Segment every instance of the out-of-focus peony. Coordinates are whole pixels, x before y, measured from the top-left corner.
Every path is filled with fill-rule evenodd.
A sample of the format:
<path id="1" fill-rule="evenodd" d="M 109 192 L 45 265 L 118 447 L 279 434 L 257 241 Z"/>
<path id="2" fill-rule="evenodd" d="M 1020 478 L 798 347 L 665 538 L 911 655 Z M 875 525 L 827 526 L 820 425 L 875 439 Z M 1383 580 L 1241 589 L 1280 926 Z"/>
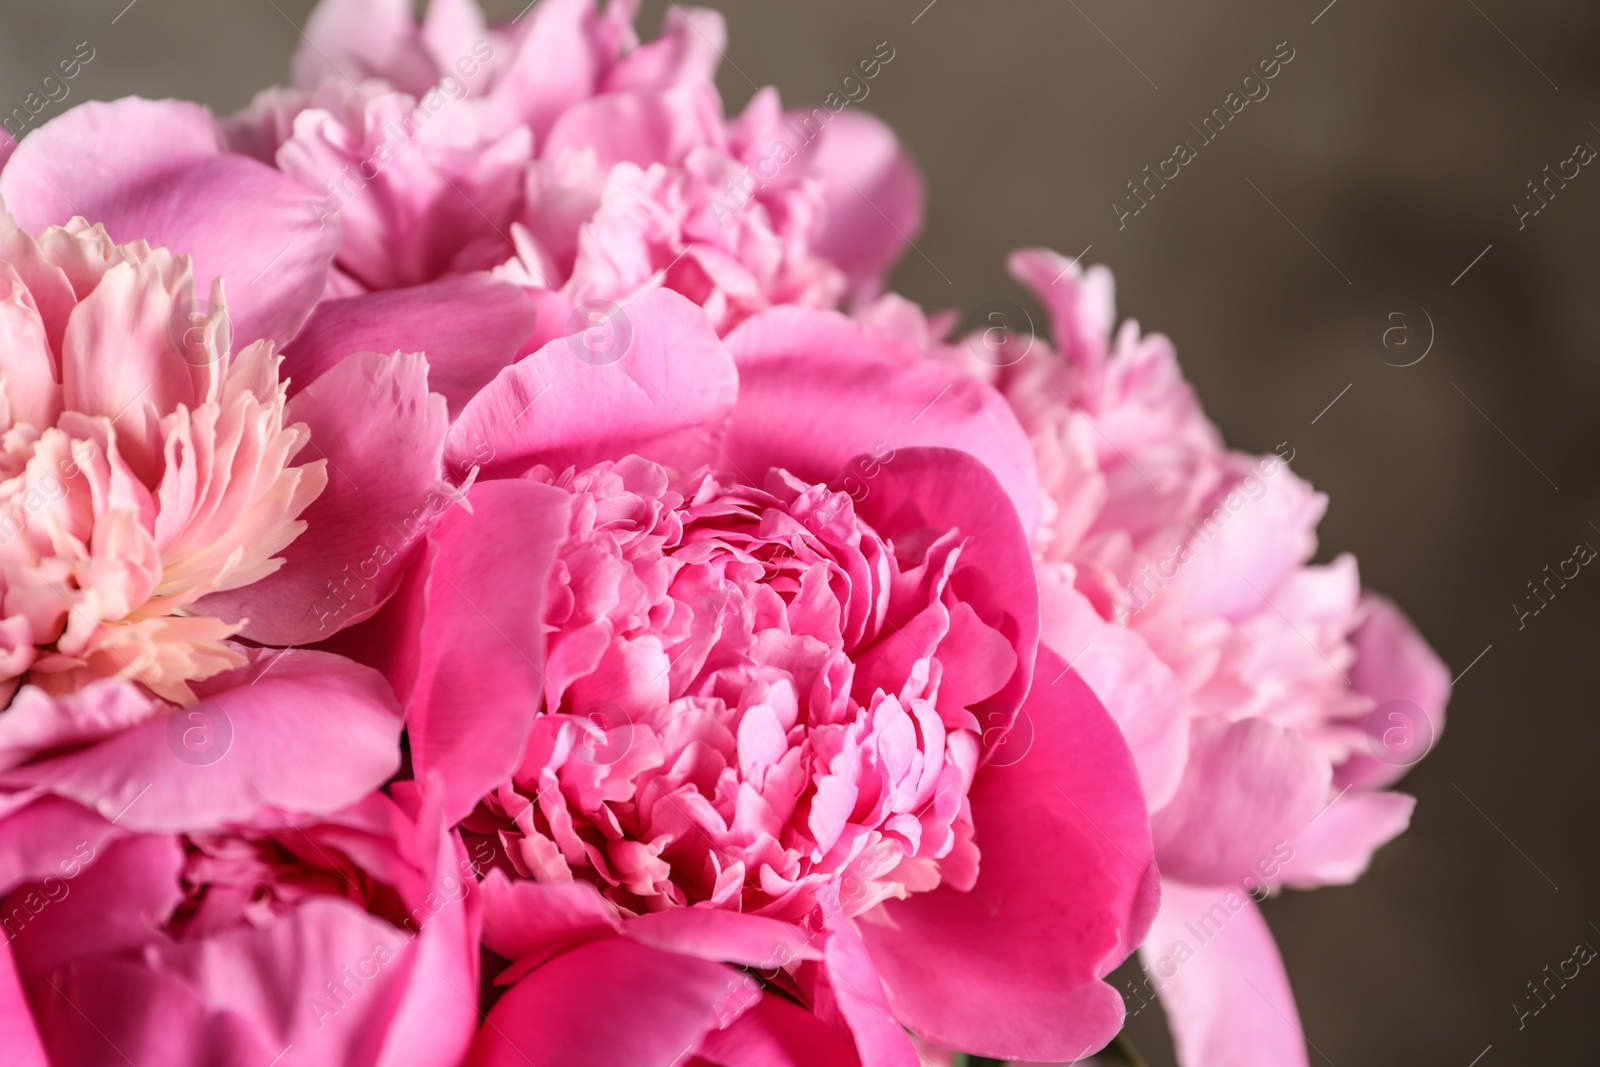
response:
<path id="1" fill-rule="evenodd" d="M 1111 273 L 1044 251 L 1022 251 L 1012 257 L 1012 273 L 1037 294 L 1052 316 L 1055 347 L 1003 327 L 951 344 L 910 305 L 890 296 L 864 312 L 864 319 L 994 383 L 1010 402 L 1034 447 L 1046 503 L 1034 540 L 1042 597 L 1042 641 L 1078 669 L 1120 724 L 1136 758 L 1148 801 L 1164 888 L 1161 912 L 1143 955 L 1151 987 L 1162 995 L 1185 1067 L 1306 1064 L 1306 1050 L 1282 963 L 1251 895 L 1354 881 L 1375 849 L 1406 829 L 1414 800 L 1383 789 L 1426 752 L 1442 728 L 1449 673 L 1393 604 L 1361 589 L 1353 557 L 1310 565 L 1326 500 L 1291 472 L 1282 456 L 1256 457 L 1227 450 L 1181 374 L 1170 342 L 1129 322 L 1116 329 Z"/>
<path id="2" fill-rule="evenodd" d="M 885 273 L 921 225 L 921 181 L 887 128 L 835 96 L 818 108 L 784 114 L 772 89 L 761 91 L 737 120 L 726 122 L 713 77 L 727 37 L 720 13 L 671 6 L 660 39 L 641 45 L 633 26 L 638 0 L 613 0 L 601 14 L 594 0 L 547 0 L 508 25 L 488 26 L 473 0 L 435 0 L 419 24 L 408 0 L 325 0 L 314 13 L 295 64 L 293 88 L 268 90 L 228 126 L 234 149 L 271 163 L 321 195 L 315 215 L 342 223 L 334 295 L 422 284 L 449 273 L 501 267 L 502 276 L 562 299 L 543 305 L 550 319 L 540 339 L 566 334 L 567 316 L 592 301 L 619 302 L 656 285 L 674 289 L 701 303 L 723 331 L 773 303 L 833 307 L 848 291 L 874 296 Z"/>
<path id="3" fill-rule="evenodd" d="M 582 337 L 556 340 L 503 372 L 455 420 L 448 454 L 480 464 L 470 506 L 439 523 L 406 590 L 363 631 L 407 703 L 415 767 L 446 783 L 446 812 L 497 868 L 486 884 L 487 946 L 511 962 L 472 1061 L 639 1065 L 815 1062 L 916 1064 L 906 1028 L 951 1046 L 1034 1060 L 1072 1058 L 1102 1046 L 1121 1026 L 1122 1000 L 1102 979 L 1142 939 L 1157 893 L 1143 802 L 1125 742 L 1083 682 L 1037 643 L 1038 595 L 1022 514 L 1035 513 L 1037 489 L 1026 438 L 992 389 L 831 313 L 785 307 L 754 316 L 722 345 L 703 312 L 677 294 L 656 291 L 622 307 L 627 332 L 603 361 Z"/>
<path id="4" fill-rule="evenodd" d="M 335 363 L 292 399 L 286 399 L 285 363 L 267 339 L 241 345 L 221 278 L 200 299 L 191 259 L 137 241 L 122 245 L 80 219 L 33 235 L 0 215 L 0 566 L 0 892 L 36 871 L 37 851 L 25 842 L 37 825 L 74 824 L 177 830 L 245 818 L 268 802 L 319 813 L 351 803 L 382 783 L 397 767 L 400 722 L 392 695 L 374 672 L 324 652 L 271 653 L 240 643 L 309 644 L 373 613 L 399 581 L 402 560 L 433 516 L 423 502 L 439 489 L 446 403 L 427 392 L 426 365 L 418 356 L 359 354 Z M 36 157 L 26 145 L 10 160 L 0 184 L 25 193 Z M 291 321 L 299 314 L 257 300 L 254 321 Z M 378 549 L 390 565 L 352 576 Z"/>
<path id="5" fill-rule="evenodd" d="M 0 905 L 8 942 L 0 961 L 0 989 L 10 986 L 26 997 L 0 995 L 8 1064 L 23 1066 L 124 1062 L 183 1067 L 453 1067 L 460 1063 L 476 1031 L 480 911 L 473 866 L 433 803 L 407 783 L 328 816 L 307 820 L 279 811 L 206 833 L 118 835 L 99 844 L 50 842 L 63 858 L 58 870 L 9 894 Z"/>

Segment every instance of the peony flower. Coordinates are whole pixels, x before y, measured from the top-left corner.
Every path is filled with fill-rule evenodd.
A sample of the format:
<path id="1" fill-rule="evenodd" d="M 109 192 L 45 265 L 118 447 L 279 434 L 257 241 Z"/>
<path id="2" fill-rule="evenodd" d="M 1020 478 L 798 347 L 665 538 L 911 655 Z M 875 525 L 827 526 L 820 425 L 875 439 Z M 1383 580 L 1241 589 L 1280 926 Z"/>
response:
<path id="1" fill-rule="evenodd" d="M 1311 566 L 1326 498 L 1290 472 L 1285 458 L 1229 451 L 1180 373 L 1171 343 L 1128 322 L 1115 331 L 1112 276 L 1048 252 L 1015 254 L 1011 270 L 1050 309 L 1057 348 L 1005 328 L 948 345 L 910 304 L 886 298 L 863 317 L 994 383 L 1010 402 L 1033 445 L 1046 505 L 1034 539 L 1043 603 L 1042 642 L 1073 663 L 1121 726 L 1137 761 L 1149 806 L 1163 889 L 1161 912 L 1143 954 L 1151 991 L 1159 991 L 1186 1067 L 1306 1064 L 1306 1050 L 1281 960 L 1253 900 L 1286 885 L 1302 889 L 1354 881 L 1375 849 L 1405 830 L 1415 800 L 1383 789 L 1426 752 L 1441 728 L 1449 674 L 1394 604 L 1361 589 L 1353 557 Z"/>
<path id="2" fill-rule="evenodd" d="M 411 545 L 447 502 L 440 474 L 446 403 L 428 394 L 422 357 L 357 353 L 331 365 L 291 399 L 285 371 L 294 367 L 268 340 L 245 341 L 220 277 L 199 300 L 192 259 L 137 240 L 118 246 L 104 228 L 76 220 L 32 234 L 0 215 L 0 331 L 0 710 L 0 892 L 37 873 L 38 853 L 26 840 L 41 827 L 68 827 L 103 837 L 113 820 L 133 829 L 174 831 L 245 819 L 268 803 L 318 814 L 351 804 L 395 772 L 400 722 L 392 695 L 375 672 L 337 656 L 313 651 L 266 652 L 257 644 L 306 645 L 374 613 L 397 584 Z M 0 183 L 19 212 L 41 210 L 27 194 L 52 163 L 30 150 L 48 131 L 39 131 L 9 161 Z M 255 294 L 243 322 L 290 322 L 304 315 Z M 320 289 L 285 277 L 279 294 Z"/>
<path id="3" fill-rule="evenodd" d="M 499 374 L 456 418 L 447 455 L 478 460 L 470 508 L 441 519 L 403 593 L 361 632 L 407 704 L 415 769 L 444 783 L 446 813 L 495 867 L 485 885 L 486 945 L 510 963 L 471 1062 L 645 1063 L 777 1063 L 777 1049 L 839 1049 L 838 1062 L 915 1063 L 906 1030 L 989 1055 L 1068 1059 L 1102 1046 L 1121 1026 L 1122 1000 L 1101 980 L 1141 940 L 1156 890 L 1135 770 L 1114 724 L 1064 662 L 1037 647 L 1037 588 L 1020 510 L 1036 511 L 1036 482 L 1025 438 L 996 393 L 830 313 L 783 307 L 752 317 L 722 345 L 703 312 L 675 293 L 655 292 L 622 307 L 625 335 L 599 360 L 592 338 L 558 339 Z M 839 392 L 841 382 L 867 373 L 877 387 Z"/>
<path id="4" fill-rule="evenodd" d="M 11 893 L 0 905 L 9 944 L 0 950 L 0 1033 L 7 1033 L 8 1062 L 33 1067 L 53 1063 L 130 1062 L 184 1066 L 459 1065 L 475 1031 L 479 911 L 471 860 L 425 796 L 408 785 L 396 786 L 395 799 L 375 793 L 343 811 L 304 822 L 279 810 L 240 825 L 187 834 L 127 834 L 96 844 L 50 842 L 63 855 L 58 870 Z"/>
<path id="5" fill-rule="evenodd" d="M 553 0 L 504 26 L 488 26 L 474 4 L 439 0 L 419 25 L 408 3 L 326 0 L 314 12 L 295 63 L 293 88 L 268 90 L 227 126 L 233 149 L 274 165 L 321 195 L 314 214 L 342 225 L 333 295 L 424 284 L 451 273 L 498 268 L 501 276 L 556 297 L 538 342 L 567 334 L 567 319 L 594 301 L 615 303 L 654 286 L 671 287 L 703 305 L 724 332 L 764 306 L 792 303 L 831 308 L 849 291 L 871 295 L 921 223 L 921 181 L 885 126 L 836 98 L 826 106 L 784 115 L 774 90 L 761 91 L 739 119 L 727 123 L 713 79 L 727 36 L 718 12 L 671 7 L 658 40 L 641 45 L 633 27 L 637 1 L 614 0 L 601 15 L 593 0 Z"/>

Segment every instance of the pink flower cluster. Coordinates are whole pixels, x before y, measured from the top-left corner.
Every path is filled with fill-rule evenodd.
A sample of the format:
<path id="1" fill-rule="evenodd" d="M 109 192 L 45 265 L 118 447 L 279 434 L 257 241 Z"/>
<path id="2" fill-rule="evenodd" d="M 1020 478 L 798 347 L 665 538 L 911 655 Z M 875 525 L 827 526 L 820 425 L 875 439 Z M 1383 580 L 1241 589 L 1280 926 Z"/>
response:
<path id="1" fill-rule="evenodd" d="M 419 24 L 408 0 L 324 0 L 311 19 L 292 82 L 224 122 L 192 103 L 134 99 L 80 105 L 0 150 L 0 1037 L 8 1063 L 481 1067 L 519 1064 L 914 1067 L 955 1050 L 1029 1062 L 1078 1060 L 1114 1039 L 1129 1007 L 1106 977 L 1139 948 L 1187 1067 L 1306 1063 L 1283 967 L 1252 896 L 1350 881 L 1408 821 L 1413 801 L 1386 788 L 1437 738 L 1449 684 L 1442 666 L 1392 603 L 1362 591 L 1351 559 L 1311 564 L 1324 501 L 1275 458 L 1229 452 L 1180 375 L 1169 343 L 1114 324 L 1109 274 L 1029 251 L 1012 263 L 1054 316 L 1054 347 L 1012 335 L 957 339 L 883 284 L 922 219 L 921 180 L 891 132 L 841 99 L 787 114 L 769 89 L 729 121 L 712 80 L 726 37 L 719 15 L 672 6 L 656 41 L 637 39 L 634 0 L 546 0 L 508 25 L 488 26 L 471 0 L 433 0 Z"/>

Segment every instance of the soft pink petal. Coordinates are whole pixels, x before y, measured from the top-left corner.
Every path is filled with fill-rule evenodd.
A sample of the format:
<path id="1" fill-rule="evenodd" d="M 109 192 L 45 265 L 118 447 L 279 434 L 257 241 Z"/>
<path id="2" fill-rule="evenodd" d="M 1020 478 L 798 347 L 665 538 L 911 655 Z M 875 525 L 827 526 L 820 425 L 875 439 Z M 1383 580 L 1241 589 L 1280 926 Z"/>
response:
<path id="1" fill-rule="evenodd" d="M 0 197 L 22 226 L 35 233 L 80 215 L 103 225 L 118 243 L 142 240 L 194 258 L 197 292 L 208 292 L 213 278 L 225 277 L 235 350 L 263 337 L 283 344 L 294 336 L 323 292 L 339 236 L 338 225 L 320 222 L 312 209 L 317 196 L 291 179 L 252 159 L 223 153 L 222 135 L 210 113 L 194 104 L 126 98 L 112 103 L 88 102 L 66 112 L 28 136 L 0 173 Z"/>
<path id="2" fill-rule="evenodd" d="M 594 0 L 544 0 L 530 11 L 506 61 L 507 72 L 489 95 L 491 133 L 497 134 L 525 123 L 533 132 L 536 144 L 543 144 L 553 121 L 593 93 L 604 66 L 615 56 L 618 48 L 614 25 L 598 17 Z"/>
<path id="3" fill-rule="evenodd" d="M 606 75 L 604 92 L 620 92 L 637 89 L 665 89 L 678 84 L 712 83 L 727 43 L 726 22 L 720 12 L 704 8 L 686 8 L 673 4 L 664 15 L 660 34 L 657 39 L 636 49 L 620 60 Z"/>
<path id="4" fill-rule="evenodd" d="M 427 358 L 429 389 L 445 397 L 452 417 L 500 371 L 514 362 L 524 342 L 533 334 L 538 317 L 534 302 L 520 287 L 479 274 L 465 274 L 411 288 L 378 292 L 321 303 L 285 355 L 284 370 L 297 393 L 347 356 L 359 352 L 415 351 Z"/>
<path id="5" fill-rule="evenodd" d="M 969 893 L 944 887 L 883 905 L 891 926 L 864 921 L 858 925 L 890 996 L 895 1015 L 912 1030 L 941 1044 L 994 1057 L 1041 1061 L 1077 1059 L 1104 1046 L 1119 1031 L 1124 1015 L 1122 999 L 1103 979 L 1142 940 L 1155 911 L 1158 890 L 1146 815 L 1135 766 L 1115 724 L 1087 687 L 1054 653 L 1042 653 L 1037 682 L 1025 708 L 1035 737 L 1027 756 L 1009 766 L 981 768 L 970 796 L 980 858 L 978 881 Z"/>
<path id="6" fill-rule="evenodd" d="M 326 79 L 349 79 L 354 82 L 376 76 L 384 77 L 416 95 L 431 87 L 435 73 L 416 41 L 417 26 L 410 0 L 322 0 L 306 23 L 293 63 L 293 80 L 297 86 L 313 90 Z"/>
<path id="7" fill-rule="evenodd" d="M 1150 937 L 1141 950 L 1141 958 L 1153 984 L 1157 984 L 1183 1067 L 1308 1067 L 1308 1058 L 1291 989 L 1270 931 L 1252 900 L 1234 890 L 1191 886 L 1169 880 L 1164 883 L 1162 904 Z"/>
<path id="8" fill-rule="evenodd" d="M 1338 799 L 1321 814 L 1292 843 L 1293 859 L 1283 865 L 1283 884 L 1298 888 L 1314 888 L 1326 885 L 1352 884 L 1366 869 L 1374 851 L 1406 830 L 1416 803 L 1415 798 L 1399 793 L 1363 793 L 1351 792 Z"/>
<path id="9" fill-rule="evenodd" d="M 606 341 L 617 340 L 617 358 L 593 356 L 581 333 L 555 340 L 501 373 L 463 409 L 450 433 L 446 457 L 452 470 L 480 463 L 486 476 L 514 475 L 539 462 L 558 470 L 568 465 L 582 466 L 634 452 L 665 462 L 682 459 L 689 468 L 715 454 L 705 442 L 716 438 L 739 391 L 735 365 L 701 309 L 673 291 L 655 290 L 621 307 L 610 326 Z"/>
<path id="10" fill-rule="evenodd" d="M 823 230 L 814 246 L 817 253 L 834 261 L 847 275 L 858 298 L 871 299 L 881 290 L 883 277 L 921 232 L 925 197 L 921 175 L 885 122 L 857 110 L 848 109 L 834 116 L 823 132 L 813 166 L 824 189 Z"/>
<path id="11" fill-rule="evenodd" d="M 1227 724 L 1213 720 L 1198 720 L 1192 726 L 1189 763 L 1173 801 L 1152 816 L 1152 829 L 1162 869 L 1168 876 L 1200 884 L 1223 885 L 1239 882 L 1281 843 L 1294 840 L 1327 803 L 1332 772 L 1326 760 L 1303 735 L 1259 718 Z"/>
<path id="12" fill-rule="evenodd" d="M 451 512 L 431 536 L 439 551 L 426 588 L 426 617 L 413 623 L 421 626 L 420 660 L 409 713 L 413 760 L 420 776 L 437 772 L 445 784 L 445 812 L 453 822 L 469 814 L 479 798 L 509 777 L 520 761 L 529 725 L 538 710 L 543 689 L 545 588 L 547 575 L 568 525 L 568 494 L 551 486 L 518 480 L 483 483 L 470 492 L 471 512 Z"/>
<path id="13" fill-rule="evenodd" d="M 691 84 L 660 92 L 634 92 L 607 94 L 578 104 L 556 120 L 539 152 L 542 159 L 558 158 L 562 151 L 593 150 L 600 165 L 607 168 L 626 161 L 647 167 L 656 162 L 678 167 L 692 149 L 706 145 L 721 150 L 726 147 L 720 100 L 711 86 Z"/>
<path id="14" fill-rule="evenodd" d="M 753 980 L 741 972 L 716 963 L 654 950 L 625 938 L 612 938 L 577 948 L 545 964 L 517 983 L 492 1009 L 468 1062 L 471 1067 L 526 1067 L 527 1063 L 592 1067 L 672 1067 L 682 1062 L 708 1031 L 730 1023 L 761 997 Z"/>
<path id="15" fill-rule="evenodd" d="M 327 488 L 301 515 L 308 528 L 282 553 L 285 563 L 278 571 L 246 587 L 205 597 L 197 603 L 200 611 L 231 621 L 244 621 L 243 635 L 263 643 L 284 645 L 316 642 L 372 615 L 396 589 L 411 549 L 441 514 L 455 507 L 460 494 L 441 479 L 441 460 L 448 419 L 444 399 L 428 391 L 426 362 L 421 355 L 383 355 L 367 352 L 346 358 L 290 400 L 287 417 L 310 427 L 311 441 L 299 458 L 328 460 Z"/>
<path id="16" fill-rule="evenodd" d="M 1372 697 L 1376 708 L 1367 726 L 1373 742 L 1337 769 L 1335 780 L 1339 787 L 1349 784 L 1361 789 L 1391 784 L 1438 742 L 1444 726 L 1444 711 L 1451 692 L 1450 671 L 1395 604 L 1376 594 L 1366 593 L 1361 600 L 1366 619 L 1351 637 L 1357 657 L 1350 676 L 1353 688 Z M 1397 754 L 1382 741 L 1384 732 L 1398 725 L 1379 709 L 1391 701 L 1407 701 L 1412 707 L 1401 710 L 1414 743 Z M 1416 711 L 1420 711 L 1427 721 L 1408 722 Z M 1391 758 L 1380 761 L 1375 752 L 1383 752 Z"/>
<path id="17" fill-rule="evenodd" d="M 194 707 L 174 710 L 179 726 L 164 714 L 86 747 L 0 773 L 0 785 L 42 788 L 96 811 L 127 829 L 164 832 L 211 828 L 246 819 L 266 807 L 318 815 L 345 807 L 381 785 L 398 769 L 401 718 L 388 685 L 377 672 L 324 652 L 293 650 L 258 657 L 255 663 L 195 685 L 202 701 Z M 215 738 L 218 746 L 231 730 L 231 743 L 214 763 L 197 763 L 178 758 L 178 740 L 187 723 Z"/>
<path id="18" fill-rule="evenodd" d="M 739 400 L 723 449 L 730 463 L 749 473 L 778 465 L 806 479 L 827 480 L 838 477 L 847 461 L 860 454 L 923 445 L 953 448 L 971 453 L 991 469 L 1012 499 L 1026 531 L 1033 531 L 1039 514 L 1038 479 L 1033 450 L 1006 402 L 989 386 L 953 368 L 921 359 L 890 337 L 836 313 L 796 307 L 780 307 L 755 315 L 726 339 L 739 368 Z"/>

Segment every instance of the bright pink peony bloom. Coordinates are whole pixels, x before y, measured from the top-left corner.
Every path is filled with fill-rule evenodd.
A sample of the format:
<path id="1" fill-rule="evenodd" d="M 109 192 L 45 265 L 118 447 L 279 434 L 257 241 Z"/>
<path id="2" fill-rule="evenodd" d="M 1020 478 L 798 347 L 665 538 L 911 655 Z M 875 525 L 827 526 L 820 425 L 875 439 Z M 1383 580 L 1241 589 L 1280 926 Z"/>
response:
<path id="1" fill-rule="evenodd" d="M 1027 443 L 1001 399 L 985 386 L 833 314 L 786 307 L 756 315 L 722 345 L 704 314 L 676 293 L 650 293 L 623 307 L 627 338 L 602 361 L 582 337 L 557 340 L 517 363 L 465 406 L 450 433 L 452 463 L 476 457 L 482 480 L 469 492 L 472 513 L 451 513 L 430 534 L 423 567 L 363 635 L 378 655 L 404 643 L 387 668 L 407 703 L 417 773 L 440 776 L 467 841 L 496 857 L 486 889 L 486 944 L 511 962 L 473 1063 L 674 1064 L 807 1063 L 831 1048 L 838 1063 L 915 1064 L 906 1028 L 959 1048 L 1038 1060 L 1076 1057 L 1103 1045 L 1121 1026 L 1122 1002 L 1102 978 L 1139 942 L 1156 903 L 1147 826 L 1134 767 L 1113 722 L 1063 662 L 1037 648 L 1038 593 L 1019 507 L 1032 518 L 1037 490 Z M 873 390 L 839 389 L 868 373 Z"/>
<path id="2" fill-rule="evenodd" d="M 784 115 L 772 90 L 760 92 L 739 120 L 726 122 L 713 78 L 727 35 L 717 12 L 671 7 L 659 39 L 641 46 L 633 26 L 637 0 L 613 0 L 602 15 L 593 0 L 549 0 L 511 24 L 489 27 L 471 0 L 437 0 L 419 25 L 405 0 L 324 0 L 313 15 L 295 65 L 294 88 L 269 90 L 228 126 L 234 149 L 272 163 L 322 196 L 315 215 L 342 225 L 334 290 L 337 295 L 420 284 L 450 273 L 504 266 L 502 276 L 562 299 L 544 306 L 550 319 L 539 340 L 563 335 L 574 308 L 595 300 L 617 302 L 657 285 L 678 290 L 703 305 L 724 331 L 769 304 L 833 307 L 847 291 L 870 295 L 921 224 L 921 181 L 887 128 L 835 97 L 826 107 Z"/>
<path id="3" fill-rule="evenodd" d="M 1442 727 L 1449 673 L 1395 606 L 1361 589 L 1353 557 L 1310 566 L 1326 499 L 1292 474 L 1283 460 L 1228 451 L 1181 375 L 1170 342 L 1126 322 L 1115 332 L 1112 277 L 1103 266 L 1084 272 L 1054 253 L 1025 250 L 1012 258 L 1013 274 L 1037 293 L 1051 313 L 1058 352 L 1038 340 L 997 332 L 943 345 L 913 307 L 889 297 L 864 317 L 995 383 L 1010 401 L 1033 444 L 1046 503 L 1035 541 L 1043 603 L 1042 642 L 1075 665 L 1121 726 L 1135 755 L 1148 800 L 1164 889 L 1161 913 L 1142 956 L 1165 1005 L 1185 1067 L 1283 1066 L 1308 1062 L 1282 963 L 1250 894 L 1354 881 L 1376 848 L 1406 829 L 1414 800 L 1382 789 L 1425 753 Z"/>
<path id="4" fill-rule="evenodd" d="M 80 219 L 32 235 L 0 215 L 0 371 L 0 892 L 37 872 L 41 835 L 66 824 L 104 835 L 112 818 L 131 828 L 172 832 L 247 818 L 266 803 L 319 813 L 348 805 L 382 783 L 398 766 L 399 711 L 384 681 L 368 668 L 322 652 L 268 653 L 240 642 L 305 645 L 375 612 L 401 577 L 403 556 L 447 500 L 439 475 L 446 416 L 444 399 L 428 395 L 422 358 L 359 353 L 334 364 L 292 399 L 286 399 L 285 362 L 267 339 L 244 344 L 221 278 L 199 299 L 191 259 L 139 242 L 121 245 Z M 31 151 L 42 130 L 9 161 L 0 183 L 18 210 L 39 210 L 27 194 L 46 159 Z M 254 322 L 293 322 L 305 314 L 256 296 L 242 300 Z M 279 294 L 319 290 L 285 277 Z"/>
<path id="5" fill-rule="evenodd" d="M 396 800 L 375 793 L 346 810 L 306 822 L 282 812 L 264 814 L 246 824 L 186 835 L 132 834 L 94 843 L 63 838 L 52 843 L 61 858 L 50 874 L 5 896 L 0 909 L 9 944 L 0 948 L 0 1033 L 7 1036 L 8 1065 L 127 1062 L 184 1067 L 354 1067 L 456 1067 L 476 1031 L 480 910 L 472 864 L 431 803 L 408 784 L 396 787 Z"/>

